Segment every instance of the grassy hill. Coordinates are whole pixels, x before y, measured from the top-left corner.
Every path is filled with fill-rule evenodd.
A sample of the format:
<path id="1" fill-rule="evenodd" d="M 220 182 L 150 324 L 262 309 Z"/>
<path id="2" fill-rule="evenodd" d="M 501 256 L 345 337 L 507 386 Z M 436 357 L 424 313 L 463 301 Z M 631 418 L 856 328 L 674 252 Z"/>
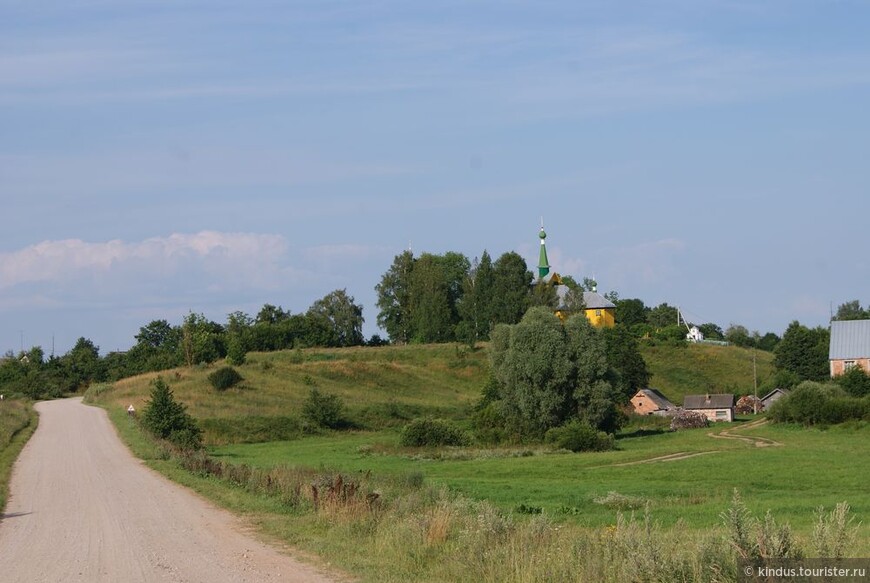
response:
<path id="1" fill-rule="evenodd" d="M 178 369 L 161 373 L 170 384 L 176 396 L 203 425 L 207 443 L 251 442 L 290 439 L 301 434 L 298 416 L 303 402 L 311 388 L 340 396 L 345 403 L 349 420 L 359 428 L 379 428 L 400 425 L 417 416 L 430 415 L 460 419 L 467 416 L 471 405 L 479 396 L 489 370 L 485 348 L 472 349 L 453 344 L 337 349 L 312 349 L 250 354 L 245 365 L 237 367 L 244 379 L 239 388 L 219 393 L 209 386 L 207 376 L 220 365 Z M 752 352 L 741 348 L 704 345 L 674 347 L 642 345 L 642 353 L 653 376 L 651 384 L 679 405 L 685 394 L 712 392 L 750 393 L 753 387 Z M 149 383 L 157 374 L 149 374 L 120 381 L 104 397 L 112 406 L 125 408 L 130 404 L 141 410 L 149 395 Z M 772 355 L 759 351 L 756 356 L 759 382 L 772 374 Z"/>
<path id="2" fill-rule="evenodd" d="M 675 404 L 682 404 L 684 396 L 688 394 L 721 393 L 752 394 L 754 389 L 753 374 L 753 351 L 745 348 L 700 344 L 694 344 L 683 347 L 642 345 L 641 352 L 652 375 L 650 385 L 660 390 Z M 774 374 L 773 353 L 755 350 L 757 376 L 759 387 Z"/>

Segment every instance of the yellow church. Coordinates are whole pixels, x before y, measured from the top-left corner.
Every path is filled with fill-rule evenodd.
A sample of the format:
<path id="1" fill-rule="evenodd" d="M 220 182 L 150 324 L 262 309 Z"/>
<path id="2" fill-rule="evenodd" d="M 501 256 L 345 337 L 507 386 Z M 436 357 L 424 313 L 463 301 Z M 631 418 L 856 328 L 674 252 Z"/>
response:
<path id="1" fill-rule="evenodd" d="M 572 314 L 572 310 L 564 302 L 569 289 L 563 282 L 559 274 L 555 272 L 551 273 L 546 250 L 545 240 L 547 236 L 542 225 L 539 233 L 540 245 L 538 272 L 539 281 L 555 286 L 559 300 L 559 305 L 556 310 L 556 315 L 563 320 Z M 590 323 L 596 327 L 615 327 L 615 304 L 604 297 L 597 292 L 597 285 L 593 282 L 592 291 L 583 291 L 583 297 L 585 308 L 585 314 Z"/>

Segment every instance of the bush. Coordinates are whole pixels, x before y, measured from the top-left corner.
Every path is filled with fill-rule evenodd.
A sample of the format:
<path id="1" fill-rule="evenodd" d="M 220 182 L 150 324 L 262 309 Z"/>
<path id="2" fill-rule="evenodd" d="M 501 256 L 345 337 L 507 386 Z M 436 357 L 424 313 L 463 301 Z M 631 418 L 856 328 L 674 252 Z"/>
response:
<path id="1" fill-rule="evenodd" d="M 337 395 L 321 393 L 318 389 L 312 388 L 303 405 L 302 412 L 302 417 L 306 420 L 318 427 L 334 428 L 338 428 L 344 424 L 342 414 L 344 406 L 342 401 Z"/>
<path id="2" fill-rule="evenodd" d="M 672 431 L 683 429 L 703 428 L 708 427 L 710 423 L 708 418 L 703 414 L 697 411 L 680 410 L 672 418 L 670 427 Z"/>
<path id="3" fill-rule="evenodd" d="M 807 426 L 818 425 L 838 424 L 853 419 L 858 420 L 870 418 L 870 397 L 860 398 L 850 397 L 837 385 L 824 385 L 820 383 L 809 381 L 804 381 L 788 395 L 777 401 L 770 409 L 770 417 L 777 422 L 786 422 L 799 423 Z"/>
<path id="4" fill-rule="evenodd" d="M 211 385 L 218 391 L 224 391 L 236 385 L 244 379 L 240 375 L 233 367 L 223 367 L 210 374 L 207 377 Z"/>
<path id="5" fill-rule="evenodd" d="M 184 405 L 176 401 L 172 392 L 162 378 L 159 377 L 152 382 L 152 388 L 150 399 L 146 404 L 142 417 L 142 423 L 145 428 L 156 437 L 167 440 L 182 448 L 189 449 L 199 449 L 202 445 L 202 434 L 194 419 L 187 413 Z"/>
<path id="6" fill-rule="evenodd" d="M 574 420 L 563 426 L 548 430 L 545 436 L 545 440 L 561 449 L 566 449 L 574 452 L 587 451 L 603 451 L 615 449 L 614 437 L 606 433 L 597 431 L 586 422 Z"/>
<path id="7" fill-rule="evenodd" d="M 870 377 L 860 366 L 855 366 L 850 369 L 840 376 L 836 378 L 836 383 L 840 386 L 853 397 L 862 397 L 870 395 Z"/>
<path id="8" fill-rule="evenodd" d="M 466 433 L 448 421 L 439 419 L 420 418 L 414 420 L 403 429 L 401 436 L 401 445 L 411 447 L 438 446 L 467 446 L 471 441 Z"/>

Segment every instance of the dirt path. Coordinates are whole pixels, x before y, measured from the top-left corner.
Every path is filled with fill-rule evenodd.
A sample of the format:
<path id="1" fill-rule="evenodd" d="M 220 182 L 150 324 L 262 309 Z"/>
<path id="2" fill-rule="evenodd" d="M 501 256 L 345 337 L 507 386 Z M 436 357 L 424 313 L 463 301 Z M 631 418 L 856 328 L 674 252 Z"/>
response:
<path id="1" fill-rule="evenodd" d="M 708 433 L 708 436 L 719 439 L 726 439 L 737 440 L 758 447 L 782 446 L 782 443 L 766 438 L 754 436 L 742 435 L 737 435 L 733 432 L 739 431 L 743 431 L 757 428 L 767 423 L 767 419 L 759 419 L 738 427 L 726 429 L 718 433 Z"/>
<path id="2" fill-rule="evenodd" d="M 7 582 L 166 582 L 325 582 L 331 579 L 245 533 L 245 526 L 239 519 L 157 474 L 135 459 L 119 440 L 103 409 L 83 405 L 78 398 L 36 404 L 41 419 L 37 430 L 24 449 L 13 470 L 8 504 L 0 522 L 0 580 Z"/>

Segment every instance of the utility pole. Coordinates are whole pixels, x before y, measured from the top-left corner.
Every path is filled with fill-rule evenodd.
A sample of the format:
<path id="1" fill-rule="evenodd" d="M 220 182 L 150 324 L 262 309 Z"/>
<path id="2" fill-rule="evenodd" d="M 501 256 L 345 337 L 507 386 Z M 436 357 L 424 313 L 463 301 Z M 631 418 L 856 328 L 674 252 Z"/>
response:
<path id="1" fill-rule="evenodd" d="M 756 349 L 757 348 L 753 347 L 753 371 L 754 389 L 754 393 L 755 399 L 753 403 L 754 408 L 754 412 L 757 416 L 758 410 L 758 392 L 757 377 L 756 354 Z"/>

